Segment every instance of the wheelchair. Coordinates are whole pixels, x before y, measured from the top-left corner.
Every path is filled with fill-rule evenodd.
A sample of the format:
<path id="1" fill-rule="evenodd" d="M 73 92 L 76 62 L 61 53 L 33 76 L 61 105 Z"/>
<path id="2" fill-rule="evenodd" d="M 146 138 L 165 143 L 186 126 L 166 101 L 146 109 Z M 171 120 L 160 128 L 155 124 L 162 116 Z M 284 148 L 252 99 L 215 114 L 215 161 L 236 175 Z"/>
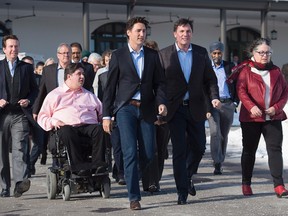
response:
<path id="1" fill-rule="evenodd" d="M 61 140 L 59 139 L 57 131 L 51 131 L 49 135 L 49 139 L 48 144 L 49 149 L 52 154 L 52 159 L 53 161 L 52 166 L 47 169 L 46 178 L 47 182 L 47 195 L 48 199 L 56 199 L 57 196 L 62 196 L 64 201 L 69 201 L 71 194 L 88 193 L 99 191 L 101 196 L 105 199 L 110 197 L 111 183 L 109 176 L 109 171 L 107 171 L 95 174 L 90 173 L 89 175 L 85 176 L 79 176 L 71 171 L 71 161 L 68 152 L 67 148 Z M 87 150 L 87 161 L 91 162 L 91 150 L 91 145 L 89 150 L 89 144 L 86 144 Z M 87 143 L 87 137 L 81 137 L 81 142 Z"/>

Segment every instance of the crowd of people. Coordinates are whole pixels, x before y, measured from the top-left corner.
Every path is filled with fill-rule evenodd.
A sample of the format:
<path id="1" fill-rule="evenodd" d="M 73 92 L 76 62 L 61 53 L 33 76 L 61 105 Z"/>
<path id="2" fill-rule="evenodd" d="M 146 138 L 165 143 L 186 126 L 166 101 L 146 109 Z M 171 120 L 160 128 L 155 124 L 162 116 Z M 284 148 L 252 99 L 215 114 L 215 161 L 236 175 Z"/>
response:
<path id="1" fill-rule="evenodd" d="M 249 48 L 250 58 L 242 62 L 235 58 L 233 63 L 223 60 L 225 47 L 220 41 L 212 42 L 209 46 L 209 53 L 204 47 L 191 43 L 193 32 L 193 23 L 190 19 L 181 18 L 174 23 L 173 30 L 175 41 L 161 50 L 155 41 L 146 41 L 146 30 L 149 24 L 145 17 L 135 17 L 128 20 L 126 27 L 127 44 L 116 50 L 106 50 L 102 55 L 84 50 L 79 42 L 62 43 L 56 48 L 57 60 L 49 57 L 46 62 L 37 62 L 35 66 L 33 58 L 26 56 L 21 61 L 18 57 L 19 41 L 16 35 L 3 36 L 2 47 L 6 57 L 0 63 L 0 171 L 1 197 L 10 197 L 11 180 L 9 154 L 12 153 L 12 171 L 15 184 L 14 197 L 19 197 L 30 189 L 30 177 L 36 174 L 35 163 L 41 155 L 41 164 L 46 164 L 48 136 L 49 131 L 57 129 L 61 140 L 65 143 L 71 157 L 71 171 L 79 176 L 108 171 L 112 171 L 112 177 L 121 185 L 126 185 L 131 210 L 141 210 L 141 191 L 139 181 L 142 181 L 143 191 L 154 193 L 161 191 L 160 182 L 164 167 L 164 162 L 168 157 L 167 145 L 171 139 L 173 170 L 178 198 L 176 204 L 183 205 L 187 204 L 188 195 L 195 196 L 196 192 L 193 180 L 206 149 L 205 121 L 208 121 L 210 132 L 210 143 L 213 171 L 213 175 L 222 175 L 228 142 L 228 136 L 236 109 L 240 103 L 240 122 L 243 148 L 241 160 L 242 174 L 242 190 L 244 197 L 253 195 L 251 186 L 255 154 L 262 134 L 266 143 L 269 160 L 269 166 L 274 185 L 275 194 L 279 197 L 288 196 L 282 175 L 283 171 L 282 146 L 283 134 L 281 122 L 287 118 L 283 109 L 288 99 L 287 65 L 283 65 L 283 73 L 271 60 L 272 52 L 270 39 L 260 38 L 252 42 Z M 83 134 L 92 140 L 92 165 L 88 170 L 82 154 L 79 140 Z M 112 157 L 115 163 L 112 168 Z"/>

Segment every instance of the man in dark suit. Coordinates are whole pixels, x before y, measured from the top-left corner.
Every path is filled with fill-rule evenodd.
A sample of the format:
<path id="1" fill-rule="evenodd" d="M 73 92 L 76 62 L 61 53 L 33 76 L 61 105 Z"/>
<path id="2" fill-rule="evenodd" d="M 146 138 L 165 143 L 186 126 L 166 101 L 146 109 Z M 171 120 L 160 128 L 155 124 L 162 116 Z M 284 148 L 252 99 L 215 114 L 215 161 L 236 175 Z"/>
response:
<path id="1" fill-rule="evenodd" d="M 85 71 L 85 84 L 82 86 L 93 93 L 93 89 L 92 85 L 94 80 L 95 75 L 93 67 L 93 65 L 87 62 L 83 62 L 82 59 L 82 48 L 81 44 L 77 42 L 74 42 L 70 44 L 72 55 L 71 59 L 72 63 L 77 63 L 81 62 L 83 64 Z"/>
<path id="2" fill-rule="evenodd" d="M 33 66 L 18 59 L 19 43 L 17 36 L 13 35 L 8 35 L 3 37 L 2 42 L 3 51 L 5 54 L 5 59 L 0 62 L 0 170 L 1 176 L 0 183 L 2 188 L 1 197 L 9 197 L 10 195 L 11 179 L 9 157 L 9 149 L 11 146 L 13 164 L 12 166 L 14 182 L 15 182 L 14 197 L 19 197 L 30 188 L 30 181 L 25 174 L 26 168 L 27 170 L 28 159 L 27 155 L 29 147 L 29 126 L 28 119 L 33 120 L 32 117 L 30 108 L 37 96 L 38 90 L 37 84 L 35 79 Z"/>
<path id="3" fill-rule="evenodd" d="M 176 40 L 175 44 L 165 48 L 160 51 L 161 58 L 166 77 L 167 107 L 168 111 L 167 120 L 169 125 L 173 151 L 173 169 L 178 195 L 178 204 L 182 205 L 187 203 L 188 188 L 191 195 L 195 195 L 196 191 L 190 181 L 192 175 L 196 173 L 200 162 L 205 151 L 206 140 L 205 129 L 206 112 L 205 95 L 205 90 L 210 96 L 213 107 L 219 107 L 221 104 L 219 100 L 217 80 L 212 68 L 208 53 L 205 48 L 199 46 L 191 43 L 193 26 L 191 21 L 187 19 L 179 19 L 174 25 L 174 36 Z M 186 168 L 186 157 L 188 154 L 187 163 Z"/>
<path id="4" fill-rule="evenodd" d="M 124 162 L 124 170 L 131 210 L 137 210 L 141 209 L 140 201 L 141 199 L 139 184 L 138 165 L 137 154 L 139 149 L 139 164 L 142 171 L 146 168 L 147 164 L 153 159 L 155 147 L 155 130 L 154 123 L 157 119 L 157 112 L 161 115 L 167 115 L 167 110 L 165 105 L 166 99 L 164 89 L 164 76 L 157 51 L 151 49 L 143 46 L 146 36 L 146 29 L 149 23 L 142 17 L 134 17 L 127 22 L 126 27 L 126 32 L 128 39 L 128 44 L 121 48 L 113 52 L 109 65 L 108 77 L 103 99 L 103 127 L 104 131 L 110 134 L 112 126 L 111 116 L 116 115 L 116 120 L 119 128 Z"/>
<path id="5" fill-rule="evenodd" d="M 210 131 L 210 144 L 211 154 L 213 162 L 214 168 L 214 175 L 222 175 L 222 164 L 225 159 L 228 140 L 228 135 L 233 121 L 235 109 L 239 102 L 236 92 L 236 87 L 235 83 L 228 83 L 227 80 L 231 73 L 231 70 L 235 65 L 226 61 L 222 60 L 224 49 L 224 44 L 218 41 L 210 44 L 209 48 L 210 52 L 211 60 L 213 69 L 217 77 L 218 83 L 220 100 L 222 104 L 221 109 L 216 109 L 212 107 L 208 100 L 207 103 L 208 107 L 207 115 Z"/>

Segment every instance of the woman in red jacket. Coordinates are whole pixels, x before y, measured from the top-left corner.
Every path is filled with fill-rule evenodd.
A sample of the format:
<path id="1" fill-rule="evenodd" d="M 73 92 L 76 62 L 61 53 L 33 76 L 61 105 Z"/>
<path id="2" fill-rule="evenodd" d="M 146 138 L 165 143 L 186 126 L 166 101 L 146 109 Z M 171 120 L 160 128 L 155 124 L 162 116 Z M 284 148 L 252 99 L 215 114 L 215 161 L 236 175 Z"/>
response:
<path id="1" fill-rule="evenodd" d="M 247 61 L 239 74 L 237 81 L 237 91 L 240 101 L 242 102 L 239 119 L 241 123 L 242 135 L 242 143 L 243 147 L 241 160 L 242 172 L 242 191 L 245 196 L 253 195 L 251 187 L 251 182 L 256 153 L 261 133 L 265 139 L 268 155 L 268 161 L 271 174 L 273 178 L 275 192 L 278 197 L 287 196 L 288 192 L 285 188 L 282 176 L 283 170 L 282 147 L 283 134 L 281 121 L 287 119 L 283 109 L 288 99 L 288 86 L 281 73 L 280 69 L 272 63 L 271 58 L 272 52 L 269 39 L 261 38 L 254 41 L 251 45 L 249 51 L 252 57 Z"/>

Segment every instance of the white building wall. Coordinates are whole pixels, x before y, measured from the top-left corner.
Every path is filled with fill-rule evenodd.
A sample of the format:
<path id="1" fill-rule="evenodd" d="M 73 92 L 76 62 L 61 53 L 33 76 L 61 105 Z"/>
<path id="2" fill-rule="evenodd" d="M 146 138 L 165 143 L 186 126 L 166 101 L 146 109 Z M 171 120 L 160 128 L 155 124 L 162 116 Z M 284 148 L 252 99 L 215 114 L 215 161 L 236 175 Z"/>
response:
<path id="1" fill-rule="evenodd" d="M 15 20 L 13 22 L 13 34 L 16 34 L 20 40 L 20 51 L 25 52 L 39 54 L 44 56 L 44 58 L 52 57 L 56 59 L 56 50 L 58 45 L 63 42 L 69 43 L 77 41 L 83 44 L 83 40 L 82 36 L 83 32 L 81 16 L 69 18 L 65 17 L 61 18 L 56 18 L 34 17 L 25 19 Z M 207 19 L 198 19 L 195 16 L 194 21 L 194 29 L 192 42 L 208 48 L 209 44 L 220 37 L 220 28 L 215 26 L 215 20 Z M 288 25 L 282 24 L 284 25 L 277 26 L 278 36 L 277 40 L 272 41 L 272 47 L 274 51 L 273 58 L 274 63 L 280 67 L 284 64 L 288 62 L 287 53 L 288 47 L 287 43 Z M 166 23 L 164 24 L 159 24 L 151 25 L 152 29 L 152 33 L 149 39 L 157 41 L 160 48 L 164 48 L 164 47 L 174 43 L 173 28 L 173 23 Z M 103 24 L 108 22 L 119 21 L 125 21 L 126 17 L 120 14 L 121 15 L 113 15 L 113 20 L 99 21 L 90 23 L 90 33 Z M 256 29 L 260 32 L 260 12 L 259 14 L 259 20 L 241 20 L 241 26 L 245 26 Z M 268 31 L 269 33 L 272 29 L 268 27 Z M 92 41 L 90 44 L 93 45 Z"/>

